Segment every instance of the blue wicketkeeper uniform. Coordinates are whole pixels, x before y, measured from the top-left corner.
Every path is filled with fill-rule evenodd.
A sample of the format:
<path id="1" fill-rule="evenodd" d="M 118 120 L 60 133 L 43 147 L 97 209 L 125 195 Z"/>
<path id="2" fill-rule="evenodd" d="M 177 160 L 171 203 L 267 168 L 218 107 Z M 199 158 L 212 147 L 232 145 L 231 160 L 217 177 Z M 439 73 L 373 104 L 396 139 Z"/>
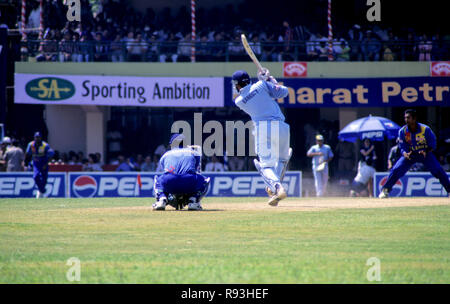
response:
<path id="1" fill-rule="evenodd" d="M 440 182 L 449 194 L 450 192 L 450 182 L 447 175 L 434 155 L 431 151 L 436 149 L 436 138 L 430 127 L 424 124 L 417 123 L 417 129 L 415 133 L 411 132 L 406 125 L 399 130 L 399 145 L 402 155 L 393 167 L 383 188 L 390 191 L 399 178 L 406 174 L 406 173 L 414 163 L 419 162 L 423 163 L 433 176 L 439 179 Z M 404 152 L 408 153 L 412 151 L 410 160 L 402 156 Z M 418 153 L 421 151 L 426 151 L 426 157 Z"/>
<path id="2" fill-rule="evenodd" d="M 28 144 L 26 151 L 26 154 L 32 157 L 33 172 L 33 177 L 40 193 L 45 194 L 48 175 L 48 163 L 49 159 L 54 155 L 54 151 L 50 147 L 45 141 L 41 141 L 39 145 L 36 141 L 33 141 Z"/>
<path id="3" fill-rule="evenodd" d="M 174 148 L 163 155 L 160 160 L 160 165 L 164 172 L 162 175 L 156 177 L 155 180 L 154 187 L 156 199 L 158 200 L 162 197 L 167 197 L 171 194 L 182 194 L 195 197 L 198 201 L 206 194 L 209 184 L 209 179 L 200 174 L 201 164 L 201 155 L 200 153 L 189 148 Z"/>

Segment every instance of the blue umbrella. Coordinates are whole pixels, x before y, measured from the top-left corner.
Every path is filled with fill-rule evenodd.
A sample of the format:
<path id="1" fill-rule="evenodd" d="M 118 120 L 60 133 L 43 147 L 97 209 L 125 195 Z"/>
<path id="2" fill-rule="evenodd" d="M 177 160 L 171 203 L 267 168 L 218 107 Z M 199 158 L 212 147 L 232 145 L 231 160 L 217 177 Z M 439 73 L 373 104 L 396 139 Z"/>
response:
<path id="1" fill-rule="evenodd" d="M 387 118 L 369 115 L 368 117 L 361 118 L 354 121 L 350 123 L 342 129 L 339 133 L 339 138 L 345 141 L 354 142 L 358 139 L 362 140 L 366 138 L 371 140 L 380 141 L 384 140 L 385 136 L 389 139 L 394 139 L 397 137 L 400 126 L 395 123 Z"/>

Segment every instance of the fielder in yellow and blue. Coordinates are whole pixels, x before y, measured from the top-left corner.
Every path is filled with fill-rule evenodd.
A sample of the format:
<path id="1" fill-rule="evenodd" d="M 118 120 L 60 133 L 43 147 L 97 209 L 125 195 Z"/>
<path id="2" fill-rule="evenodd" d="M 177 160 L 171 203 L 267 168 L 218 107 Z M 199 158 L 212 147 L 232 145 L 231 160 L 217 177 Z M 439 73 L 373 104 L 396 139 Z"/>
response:
<path id="1" fill-rule="evenodd" d="M 450 195 L 450 183 L 449 178 L 432 152 L 436 149 L 436 138 L 431 128 L 424 124 L 419 123 L 418 124 L 416 110 L 405 110 L 404 117 L 406 125 L 400 129 L 398 137 L 400 150 L 402 155 L 391 170 L 385 185 L 384 185 L 380 194 L 379 193 L 379 198 L 387 198 L 394 184 L 403 176 L 404 176 L 414 163 L 419 162 L 423 163 L 433 176 L 439 179 L 440 182 Z"/>
<path id="2" fill-rule="evenodd" d="M 46 187 L 48 175 L 48 162 L 50 158 L 54 155 L 54 151 L 52 150 L 47 142 L 43 141 L 40 132 L 36 132 L 34 135 L 34 140 L 29 143 L 27 147 L 26 152 L 27 157 L 31 157 L 31 160 L 33 168 L 33 176 L 35 183 L 38 188 L 36 198 L 39 198 L 43 196 L 46 190 Z"/>

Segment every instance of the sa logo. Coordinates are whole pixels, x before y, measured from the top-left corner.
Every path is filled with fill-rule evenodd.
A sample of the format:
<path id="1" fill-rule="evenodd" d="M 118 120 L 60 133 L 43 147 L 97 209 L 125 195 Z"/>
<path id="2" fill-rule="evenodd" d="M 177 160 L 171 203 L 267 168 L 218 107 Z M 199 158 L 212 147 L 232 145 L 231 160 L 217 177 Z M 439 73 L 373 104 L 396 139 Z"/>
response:
<path id="1" fill-rule="evenodd" d="M 50 101 L 57 101 L 67 99 L 71 97 L 75 94 L 75 86 L 69 81 L 60 78 L 52 77 L 46 77 L 42 78 L 39 78 L 29 81 L 26 86 L 26 92 L 29 96 L 39 100 Z"/>

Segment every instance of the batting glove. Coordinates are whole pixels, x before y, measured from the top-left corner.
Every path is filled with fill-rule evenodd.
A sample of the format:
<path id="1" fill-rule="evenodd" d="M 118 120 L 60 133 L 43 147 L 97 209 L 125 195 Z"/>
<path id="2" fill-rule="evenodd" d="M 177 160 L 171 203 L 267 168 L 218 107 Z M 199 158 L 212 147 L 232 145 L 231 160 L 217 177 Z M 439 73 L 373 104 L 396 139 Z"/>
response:
<path id="1" fill-rule="evenodd" d="M 270 75 L 270 71 L 266 68 L 262 68 L 262 70 L 258 71 L 258 80 L 268 81 L 267 80 L 269 79 Z"/>
<path id="2" fill-rule="evenodd" d="M 274 84 L 278 84 L 277 80 L 272 76 L 269 76 L 268 81 L 272 82 Z"/>

